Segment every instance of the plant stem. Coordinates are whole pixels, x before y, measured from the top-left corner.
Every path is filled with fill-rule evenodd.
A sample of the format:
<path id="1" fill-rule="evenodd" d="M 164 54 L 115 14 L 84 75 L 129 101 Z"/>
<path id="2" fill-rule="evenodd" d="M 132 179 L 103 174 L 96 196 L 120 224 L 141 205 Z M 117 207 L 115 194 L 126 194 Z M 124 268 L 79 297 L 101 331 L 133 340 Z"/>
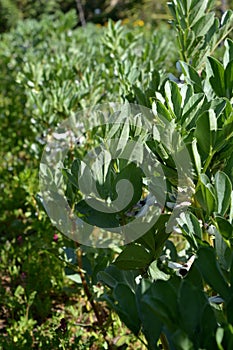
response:
<path id="1" fill-rule="evenodd" d="M 211 162 L 213 157 L 216 152 L 211 149 L 207 159 L 206 160 L 205 164 L 203 168 L 202 174 L 205 174 Z M 197 190 L 199 189 L 201 183 L 200 181 L 200 177 L 199 175 L 198 180 L 196 187 L 196 192 L 197 194 Z"/>
<path id="2" fill-rule="evenodd" d="M 90 303 L 96 317 L 99 328 L 104 338 L 108 345 L 109 350 L 113 349 L 114 346 L 111 339 L 110 340 L 107 334 L 107 330 L 106 330 L 108 326 L 105 322 L 105 317 L 101 311 L 101 307 L 99 303 L 95 302 L 91 291 L 88 286 L 85 276 L 85 275 L 82 269 L 82 250 L 79 244 L 78 245 L 78 249 L 77 247 L 76 253 L 78 265 L 78 272 L 80 276 L 82 283 L 83 288 L 89 302 Z"/>
<path id="3" fill-rule="evenodd" d="M 212 149 L 212 146 L 208 157 L 203 168 L 203 172 L 204 174 L 207 170 L 210 164 L 215 153 Z"/>
<path id="4" fill-rule="evenodd" d="M 233 29 L 232 25 L 228 30 L 217 42 L 209 54 L 210 57 L 214 52 L 216 49 L 225 38 L 230 34 Z"/>
<path id="5" fill-rule="evenodd" d="M 81 2 L 81 0 L 76 0 L 76 3 L 78 11 L 81 24 L 84 28 L 85 24 L 86 26 L 86 22 L 83 9 Z"/>
<path id="6" fill-rule="evenodd" d="M 94 301 L 93 296 L 88 286 L 86 281 L 85 276 L 82 269 L 82 251 L 80 247 L 80 245 L 76 251 L 77 260 L 78 264 L 78 271 L 81 278 L 83 288 L 88 300 L 91 305 L 97 319 L 98 324 L 101 329 L 102 327 L 104 322 L 102 318 L 101 314 L 99 311 L 99 305 Z M 104 333 L 106 336 L 106 332 L 104 329 Z"/>

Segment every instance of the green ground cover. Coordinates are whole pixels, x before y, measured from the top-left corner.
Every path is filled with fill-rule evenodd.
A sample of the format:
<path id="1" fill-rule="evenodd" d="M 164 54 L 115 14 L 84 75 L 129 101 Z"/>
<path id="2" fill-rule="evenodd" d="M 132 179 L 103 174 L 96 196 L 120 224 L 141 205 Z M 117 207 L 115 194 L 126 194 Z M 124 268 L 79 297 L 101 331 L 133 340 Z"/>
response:
<path id="1" fill-rule="evenodd" d="M 232 277 L 233 265 L 232 240 L 233 198 L 232 193 L 233 177 L 232 170 L 233 120 L 232 99 L 233 73 L 232 14 L 231 10 L 219 21 L 211 10 L 211 1 L 205 3 L 207 10 L 199 1 L 173 1 L 170 7 L 173 18 L 173 26 L 165 24 L 156 29 L 109 21 L 107 26 L 88 25 L 84 28 L 75 28 L 77 19 L 74 11 L 46 16 L 40 21 L 30 19 L 18 23 L 16 28 L 1 35 L 0 50 L 0 135 L 0 179 L 0 240 L 1 248 L 0 263 L 1 285 L 0 348 L 4 349 L 147 349 L 230 349 L 233 341 L 232 314 Z M 39 191 L 38 178 L 40 159 L 49 134 L 56 125 L 81 110 L 98 104 L 112 101 L 123 103 L 127 101 L 151 108 L 160 120 L 165 120 L 177 130 L 190 155 L 193 164 L 191 205 L 177 222 L 177 226 L 170 235 L 166 235 L 165 229 L 179 190 L 176 179 L 177 171 L 168 148 L 152 139 L 150 129 L 144 142 L 159 159 L 167 176 L 168 191 L 163 212 L 158 223 L 139 240 L 120 249 L 96 249 L 79 245 L 68 239 L 54 228 L 44 210 Z M 70 154 L 75 157 L 83 157 L 88 148 L 98 145 L 105 136 L 105 130 L 94 130 L 88 134 L 88 142 Z M 81 205 L 70 172 L 66 179 L 67 193 L 71 205 Z M 191 267 L 185 265 L 184 277 L 178 264 L 187 264 L 193 256 L 197 257 Z M 123 168 L 118 169 L 117 174 L 131 175 Z M 217 296 L 221 299 L 219 304 L 209 298 Z M 128 130 L 128 138 L 133 139 L 133 130 Z M 120 126 L 117 133 L 120 138 L 124 130 Z M 142 276 L 141 283 L 134 283 L 137 276 Z M 70 168 L 75 159 L 71 157 L 67 164 Z M 135 189 L 142 193 L 142 186 Z"/>

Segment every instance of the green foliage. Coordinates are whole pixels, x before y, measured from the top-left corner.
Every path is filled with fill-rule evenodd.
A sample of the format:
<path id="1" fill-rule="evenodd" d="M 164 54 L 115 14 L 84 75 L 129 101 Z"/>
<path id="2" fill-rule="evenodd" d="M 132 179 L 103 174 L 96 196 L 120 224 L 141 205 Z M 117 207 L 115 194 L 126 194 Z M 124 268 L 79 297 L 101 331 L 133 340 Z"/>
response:
<path id="1" fill-rule="evenodd" d="M 81 306 L 76 313 L 68 311 L 69 297 L 80 296 L 81 280 L 76 260 L 70 262 L 70 256 L 63 255 L 71 249 L 74 257 L 76 247 L 54 230 L 41 205 L 40 196 L 36 196 L 38 189 L 38 170 L 41 153 L 50 130 L 60 121 L 75 113 L 77 109 L 109 99 L 123 101 L 129 93 L 134 96 L 132 85 L 147 87 L 151 79 L 152 62 L 156 57 L 155 69 L 164 69 L 164 58 L 167 65 L 171 66 L 175 56 L 173 41 L 172 37 L 165 37 L 168 28 L 163 28 L 161 33 L 145 33 L 143 29 L 135 28 L 133 31 L 111 21 L 106 29 L 90 25 L 84 29 L 72 30 L 77 20 L 74 11 L 65 15 L 59 14 L 44 18 L 39 22 L 32 20 L 18 23 L 17 28 L 1 36 L 0 52 L 1 78 L 0 107 L 1 131 L 0 152 L 2 161 L 0 166 L 1 186 L 0 196 L 1 208 L 0 212 L 1 228 L 1 289 L 3 333 L 0 342 L 5 350 L 18 347 L 27 349 L 32 346 L 58 348 L 63 343 L 64 348 L 84 348 L 97 342 L 100 349 L 108 346 L 98 328 L 91 329 L 88 337 L 82 323 L 89 325 L 90 321 L 89 316 L 94 317 L 90 310 L 84 310 L 85 298 L 75 299 Z M 97 275 L 99 271 L 103 271 L 115 255 L 114 251 L 95 251 L 82 248 L 83 252 L 82 263 L 86 281 L 92 294 L 98 298 L 102 292 L 98 286 Z M 108 313 L 117 326 L 112 327 L 109 319 L 109 338 L 115 337 L 112 332 L 120 333 L 122 339 L 114 338 L 115 344 L 138 344 L 133 337 L 124 335 L 126 331 L 117 317 Z M 55 329 L 60 327 L 61 311 L 71 324 L 68 328 L 67 333 L 58 335 Z M 96 144 L 95 133 L 89 135 L 90 146 Z M 74 336 L 72 323 L 76 324 L 78 318 L 81 325 L 77 327 Z M 119 35 L 120 39 L 118 47 L 112 46 Z M 131 65 L 136 67 L 130 75 Z M 5 330 L 11 337 L 5 338 Z M 68 279 L 64 277 L 64 266 Z M 15 294 L 18 284 L 21 288 Z M 103 195 L 107 190 L 102 186 Z M 141 182 L 139 173 L 137 184 Z M 81 147 L 78 152 L 83 155 Z M 120 177 L 126 174 L 115 174 Z M 55 311 L 61 307 L 60 313 Z M 121 60 L 124 53 L 125 61 Z M 71 283 L 76 282 L 77 288 Z M 17 296 L 19 291 L 21 300 Z M 146 51 L 142 50 L 145 44 Z"/>
<path id="2" fill-rule="evenodd" d="M 212 11 L 216 1 L 210 1 L 206 0 L 201 2 L 193 0 L 191 1 L 182 0 L 178 1 L 173 1 L 168 4 L 171 11 L 177 31 L 178 43 L 180 50 L 181 59 L 187 63 L 191 63 L 194 67 L 198 68 L 202 67 L 205 62 L 207 56 L 212 54 L 225 37 L 231 32 L 233 24 L 233 16 L 231 10 L 226 11 L 220 20 L 216 17 L 214 12 Z"/>
<path id="3" fill-rule="evenodd" d="M 11 0 L 1 0 L 0 5 L 1 14 L 0 19 L 0 32 L 2 32 L 9 29 L 14 26 L 21 17 L 20 11 L 18 9 L 15 3 Z"/>
<path id="4" fill-rule="evenodd" d="M 218 46 L 228 35 L 232 26 L 232 12 L 228 11 L 219 21 L 211 10 L 213 1 L 174 1 L 170 4 L 178 39 L 178 54 L 175 50 L 174 32 L 166 27 L 151 33 L 138 28 L 131 30 L 121 24 L 109 21 L 107 28 L 88 25 L 84 28 L 73 29 L 77 21 L 75 12 L 44 17 L 40 22 L 33 20 L 19 22 L 15 30 L 3 35 L 0 47 L 1 78 L 0 109 L 1 127 L 0 172 L 3 182 L 0 195 L 1 207 L 1 275 L 3 282 L 1 290 L 6 328 L 11 340 L 0 337 L 5 350 L 19 345 L 22 349 L 31 347 L 72 349 L 90 347 L 97 341 L 98 349 L 130 347 L 130 338 L 116 339 L 115 334 L 125 332 L 116 314 L 132 333 L 150 349 L 159 349 L 162 343 L 163 349 L 228 349 L 232 348 L 233 220 L 233 158 L 232 154 L 233 140 L 232 74 L 233 68 L 232 41 L 229 37 L 219 50 Z M 81 166 L 81 161 L 93 147 L 99 151 L 92 156 L 97 157 L 106 138 L 117 138 L 118 142 L 109 142 L 109 148 L 116 156 L 124 149 L 130 150 L 130 140 L 138 140 L 154 154 L 165 174 L 167 188 L 159 219 L 143 236 L 121 248 L 96 249 L 73 244 L 55 231 L 42 209 L 37 178 L 40 156 L 52 129 L 68 117 L 75 116 L 77 110 L 108 101 L 139 103 L 153 110 L 153 129 L 142 130 L 139 114 L 136 128 L 123 123 L 120 115 L 118 122 L 91 129 L 83 135 L 85 141 L 70 151 L 63 168 L 64 182 L 69 204 L 84 221 L 102 227 L 113 227 L 132 220 L 150 206 L 146 201 L 148 190 L 145 176 L 133 162 L 109 160 L 105 152 L 103 171 L 90 173 L 87 168 Z M 130 180 L 134 191 L 130 202 L 116 213 L 100 213 L 83 200 L 77 176 L 98 183 L 98 191 L 102 200 L 116 201 L 118 180 Z M 82 286 L 86 296 L 75 304 L 78 312 L 68 316 L 74 320 L 75 331 L 56 315 L 51 320 L 52 300 L 80 293 Z M 178 169 L 174 155 L 174 146 L 187 147 L 192 165 L 192 178 L 183 168 Z M 90 331 L 90 338 L 82 334 L 82 322 L 87 323 Z M 159 139 L 159 131 L 163 124 L 166 130 L 165 142 Z M 84 320 L 82 309 L 90 306 L 92 310 Z M 184 190 L 179 182 L 180 173 L 188 185 Z M 156 193 L 159 200 L 165 194 L 161 187 Z M 145 156 L 139 147 L 137 155 L 138 161 Z M 175 63 L 179 53 L 181 58 L 175 69 Z M 181 148 L 178 161 L 185 155 Z M 178 213 L 174 221 L 173 214 L 176 209 Z M 64 267 L 67 278 L 61 273 Z M 84 193 L 88 195 L 88 188 L 84 188 Z"/>
<path id="5" fill-rule="evenodd" d="M 0 0 L 0 32 L 3 32 L 10 29 L 10 28 L 15 27 L 20 19 L 26 19 L 30 18 L 40 19 L 45 15 L 54 13 L 58 11 L 65 11 L 75 9 L 75 2 L 71 0 L 64 2 L 60 0 L 44 0 L 40 1 L 24 0 Z"/>
<path id="6" fill-rule="evenodd" d="M 144 25 L 144 22 L 150 23 L 152 22 L 156 23 L 169 18 L 165 0 L 159 0 L 156 4 L 150 0 L 129 0 L 125 1 L 121 0 L 112 1 L 106 0 L 81 0 L 80 3 L 82 7 L 85 22 L 90 22 L 105 25 L 109 18 L 115 21 L 122 19 L 134 25 Z M 26 0 L 0 0 L 0 32 L 7 31 L 13 27 L 15 27 L 20 19 L 33 19 L 40 20 L 46 15 L 61 12 L 66 13 L 73 10 L 79 15 L 76 19 L 75 25 L 81 25 L 79 8 L 76 0 L 68 0 L 64 1 L 60 0 L 42 0 L 38 1 Z"/>
<path id="7" fill-rule="evenodd" d="M 189 8 L 183 3 L 174 1 L 171 6 L 177 22 L 178 37 L 183 60 L 179 64 L 183 74 L 184 82 L 179 85 L 174 81 L 167 81 L 162 89 L 156 88 L 156 99 L 153 103 L 152 107 L 155 114 L 175 123 L 189 149 L 194 165 L 194 179 L 195 187 L 190 208 L 186 213 L 181 213 L 177 221 L 179 229 L 183 236 L 185 249 L 180 251 L 177 245 L 176 261 L 171 262 L 165 245 L 162 256 L 165 261 L 157 266 L 162 273 L 153 275 L 149 266 L 155 258 L 144 241 L 128 244 L 114 262 L 114 267 L 126 270 L 136 270 L 142 279 L 134 291 L 138 314 L 134 319 L 141 321 L 141 328 L 147 340 L 149 349 L 158 349 L 159 336 L 164 348 L 179 349 L 219 348 L 230 347 L 228 333 L 231 322 L 232 302 L 232 288 L 231 283 L 232 269 L 232 174 L 229 170 L 232 148 L 232 108 L 231 47 L 232 43 L 229 38 L 225 43 L 225 51 L 223 63 L 215 58 L 206 56 L 211 54 L 214 48 L 213 43 L 220 39 L 215 38 L 211 39 L 209 29 L 218 23 L 213 13 L 204 13 L 206 4 L 198 2 L 189 2 Z M 108 276 L 101 273 L 98 277 L 110 287 L 109 295 L 105 297 L 113 308 L 113 300 L 120 306 L 114 291 L 118 284 L 110 285 Z M 222 25 L 221 34 L 224 38 L 231 26 L 231 11 L 224 15 L 229 19 Z M 168 165 L 169 153 L 161 153 L 161 144 L 152 150 Z M 174 276 L 167 267 L 176 269 L 180 277 Z M 206 59 L 206 66 L 200 74 L 197 70 L 203 63 Z M 140 93 L 140 103 L 146 100 L 146 93 Z M 187 33 L 193 38 L 189 44 L 185 41 Z M 197 256 L 192 266 L 190 262 L 192 253 Z M 125 317 L 118 309 L 119 316 L 127 324 Z M 159 233 L 154 229 L 154 238 Z M 187 27 L 194 30 L 185 32 Z M 116 271 L 112 270 L 113 279 Z M 186 262 L 184 265 L 180 264 L 182 260 Z M 119 289 L 123 282 L 119 281 Z M 218 294 L 219 301 L 214 298 Z M 162 248 L 165 242 L 160 242 Z M 138 90 L 135 97 L 139 97 Z M 208 44 L 205 39 L 208 35 Z M 132 271 L 132 276 L 136 273 Z"/>

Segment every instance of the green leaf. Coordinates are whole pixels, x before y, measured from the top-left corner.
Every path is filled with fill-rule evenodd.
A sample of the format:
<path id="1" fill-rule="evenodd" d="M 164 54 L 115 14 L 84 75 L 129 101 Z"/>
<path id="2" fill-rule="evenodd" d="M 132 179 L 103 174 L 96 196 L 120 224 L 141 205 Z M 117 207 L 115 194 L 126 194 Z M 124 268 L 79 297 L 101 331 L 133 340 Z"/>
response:
<path id="1" fill-rule="evenodd" d="M 191 284 L 200 290 L 203 290 L 203 279 L 201 274 L 195 262 L 195 260 L 191 266 L 190 270 L 189 270 L 187 275 L 185 276 L 185 280 L 189 281 Z"/>
<path id="2" fill-rule="evenodd" d="M 195 0 L 197 1 L 191 1 L 190 13 L 189 20 L 189 24 L 191 28 L 205 13 L 206 8 L 208 3 L 208 0 L 199 1 Z"/>
<path id="3" fill-rule="evenodd" d="M 229 221 L 232 225 L 233 223 L 233 192 L 232 190 L 231 197 L 231 203 L 230 208 Z"/>
<path id="4" fill-rule="evenodd" d="M 100 271 L 97 275 L 98 280 L 112 288 L 114 288 L 118 282 L 113 276 L 105 271 Z"/>
<path id="5" fill-rule="evenodd" d="M 193 343 L 189 338 L 185 332 L 184 332 L 180 329 L 179 329 L 173 334 L 172 335 L 172 339 L 174 346 L 173 348 L 179 350 L 193 350 L 195 349 Z"/>
<path id="6" fill-rule="evenodd" d="M 173 117 L 169 111 L 164 105 L 161 101 L 156 101 L 156 104 L 154 106 L 156 107 L 156 111 L 159 116 L 163 116 L 164 117 L 169 121 L 170 121 L 174 118 Z"/>
<path id="7" fill-rule="evenodd" d="M 71 172 L 74 176 L 78 178 L 79 174 L 80 167 L 81 163 L 80 159 L 75 159 L 72 164 L 71 168 Z"/>
<path id="8" fill-rule="evenodd" d="M 227 319 L 230 324 L 233 325 L 233 311 L 232 313 L 233 307 L 233 295 L 228 302 L 226 307 L 227 315 Z"/>
<path id="9" fill-rule="evenodd" d="M 200 37 L 206 35 L 209 30 L 213 24 L 214 22 L 215 16 L 214 12 L 212 12 L 207 14 L 206 14 L 199 19 L 193 26 L 192 29 L 194 32 L 196 36 L 196 37 Z"/>
<path id="10" fill-rule="evenodd" d="M 111 151 L 112 158 L 116 158 L 120 156 L 120 155 L 123 151 L 124 150 L 129 138 L 129 135 L 130 127 L 128 122 L 127 122 L 122 125 L 122 123 L 120 127 L 117 131 L 119 133 L 120 130 L 120 135 L 118 136 L 115 135 L 113 139 L 109 140 L 112 136 L 108 133 L 108 137 L 109 141 L 110 141 L 108 146 Z M 113 128 L 109 130 L 111 131 Z"/>
<path id="11" fill-rule="evenodd" d="M 134 93 L 139 104 L 143 106 L 147 106 L 148 104 L 148 102 L 145 95 L 141 90 L 141 89 L 134 85 L 133 87 Z"/>
<path id="12" fill-rule="evenodd" d="M 155 71 L 154 69 L 151 75 L 151 80 L 149 85 L 150 89 L 152 89 L 154 92 L 157 91 L 160 83 L 160 76 L 159 72 L 155 69 Z"/>
<path id="13" fill-rule="evenodd" d="M 133 206 L 141 199 L 142 191 L 142 178 L 143 174 L 141 168 L 137 167 L 135 163 L 131 163 L 118 173 L 113 184 L 114 188 L 117 187 L 118 182 L 122 188 L 118 195 L 120 198 L 119 197 L 120 202 L 118 203 L 122 203 L 125 204 L 123 210 L 126 211 Z M 131 182 L 130 183 L 133 187 L 133 194 L 131 199 L 130 197 L 130 192 L 128 187 L 127 182 Z M 120 180 L 126 180 L 124 185 L 122 181 Z M 124 191 L 124 187 L 125 185 L 125 189 Z"/>
<path id="14" fill-rule="evenodd" d="M 208 177 L 204 174 L 201 174 L 200 176 L 201 190 L 205 208 L 208 214 L 209 215 L 210 215 L 215 211 L 216 207 L 217 199 L 215 193 L 214 187 L 210 184 Z"/>
<path id="15" fill-rule="evenodd" d="M 82 200 L 75 205 L 75 209 L 78 213 L 83 215 L 82 218 L 86 220 L 85 221 L 91 225 L 94 225 L 98 227 L 104 228 L 108 228 L 119 227 L 120 225 L 119 219 L 115 213 L 108 213 L 99 211 L 93 208 L 87 204 L 85 200 Z"/>
<path id="16" fill-rule="evenodd" d="M 201 162 L 201 158 L 198 151 L 197 146 L 197 141 L 195 138 L 192 143 L 192 148 L 194 160 L 196 168 L 198 174 L 200 175 L 202 169 Z"/>
<path id="17" fill-rule="evenodd" d="M 170 280 L 168 281 L 157 280 L 147 291 L 142 297 L 141 300 L 143 307 L 146 306 L 150 313 L 155 315 L 155 319 L 159 319 L 161 323 L 162 322 L 166 324 L 170 331 L 174 331 L 177 327 L 177 317 L 178 313 L 177 296 L 177 292 Z M 174 278 L 179 280 L 178 277 L 174 277 Z"/>
<path id="18" fill-rule="evenodd" d="M 217 128 L 217 119 L 214 110 L 210 109 L 209 111 L 206 111 L 200 115 L 200 116 L 197 120 L 196 125 L 196 129 L 194 133 L 194 135 L 197 139 L 198 143 L 198 145 L 202 151 L 208 155 L 213 148 L 215 143 Z"/>
<path id="19" fill-rule="evenodd" d="M 152 262 L 153 256 L 144 246 L 135 244 L 132 244 L 127 246 L 117 258 L 114 263 L 117 267 L 124 270 L 128 270 L 141 269 L 145 268 Z"/>
<path id="20" fill-rule="evenodd" d="M 224 76 L 224 80 L 226 92 L 226 97 L 230 99 L 231 99 L 232 95 L 233 85 L 233 60 L 230 62 L 229 62 L 225 69 Z"/>
<path id="21" fill-rule="evenodd" d="M 225 215 L 229 207 L 231 200 L 232 185 L 230 180 L 229 178 L 224 172 L 218 171 L 215 176 L 215 183 L 216 193 L 218 204 L 217 212 L 223 216 Z"/>
<path id="22" fill-rule="evenodd" d="M 151 229 L 141 237 L 137 240 L 137 243 L 142 245 L 152 253 L 150 254 L 154 254 L 155 252 L 155 231 L 153 227 L 152 229 Z"/>
<path id="23" fill-rule="evenodd" d="M 228 301 L 231 296 L 231 292 L 229 287 L 223 275 L 218 262 L 216 258 L 216 255 L 214 249 L 210 247 L 201 247 L 198 251 L 197 253 L 198 257 L 195 263 L 198 267 L 205 280 L 213 289 L 216 293 L 219 293 L 222 298 L 226 301 Z"/>
<path id="24" fill-rule="evenodd" d="M 170 215 L 168 214 L 161 214 L 154 226 L 156 234 L 155 235 L 155 252 L 154 256 L 158 258 L 160 255 L 164 245 L 171 233 L 170 231 L 168 232 L 166 231 L 168 220 L 169 222 Z"/>
<path id="25" fill-rule="evenodd" d="M 150 265 L 148 269 L 148 271 L 153 281 L 160 280 L 168 280 L 170 276 L 165 273 L 159 269 L 159 267 L 157 265 L 157 261 L 153 261 Z"/>
<path id="26" fill-rule="evenodd" d="M 78 284 L 81 284 L 82 282 L 80 275 L 77 273 L 76 273 L 70 269 L 66 268 L 65 269 L 65 273 L 67 278 L 68 278 L 74 282 Z"/>
<path id="27" fill-rule="evenodd" d="M 226 39 L 225 43 L 225 47 L 226 47 L 223 59 L 224 68 L 226 68 L 229 62 L 231 62 L 233 59 L 233 41 L 229 38 L 227 39 Z"/>
<path id="28" fill-rule="evenodd" d="M 217 322 L 215 314 L 213 309 L 209 303 L 206 303 L 206 304 L 202 310 L 202 314 L 200 324 L 199 322 L 200 332 L 200 342 L 202 345 L 203 349 L 207 349 L 209 348 L 214 349 L 215 347 L 215 340 L 213 336 L 217 327 Z"/>
<path id="29" fill-rule="evenodd" d="M 94 179 L 93 178 L 93 174 L 91 169 L 86 163 L 82 162 L 81 162 L 79 170 L 78 181 L 79 187 L 81 190 L 83 195 L 89 195 L 93 187 L 93 183 Z"/>
<path id="30" fill-rule="evenodd" d="M 220 266 L 223 270 L 229 270 L 231 263 L 232 256 L 231 251 L 231 249 L 223 237 L 215 227 L 214 229 L 215 243 L 215 247 L 216 253 Z"/>
<path id="31" fill-rule="evenodd" d="M 79 189 L 78 177 L 74 176 L 70 171 L 69 169 L 62 169 L 62 172 L 66 178 L 67 178 L 70 183 L 78 189 Z"/>
<path id="32" fill-rule="evenodd" d="M 189 83 L 193 86 L 195 93 L 202 93 L 203 91 L 202 85 L 202 81 L 199 75 L 195 69 L 190 65 L 185 62 L 181 61 L 179 61 L 182 71 L 185 77 Z"/>
<path id="33" fill-rule="evenodd" d="M 201 318 L 202 312 L 204 308 L 208 301 L 203 291 L 198 289 L 185 280 L 183 280 L 179 291 L 178 298 L 179 311 L 181 316 L 180 323 L 182 329 L 188 334 L 189 338 L 195 341 L 196 333 L 198 333 L 198 329 Z"/>
<path id="34" fill-rule="evenodd" d="M 162 323 L 159 319 L 155 314 L 148 304 L 144 302 L 144 295 L 148 294 L 148 289 L 151 284 L 152 283 L 145 280 L 142 280 L 142 282 L 136 293 L 136 298 L 139 315 L 140 318 L 142 322 L 142 331 L 144 334 L 146 338 L 148 343 L 149 349 L 153 350 L 157 350 L 159 349 L 157 345 L 158 340 L 162 329 Z"/>
<path id="35" fill-rule="evenodd" d="M 121 319 L 130 330 L 136 335 L 138 334 L 141 326 L 141 321 L 140 321 L 137 309 L 136 299 L 135 295 L 130 288 L 126 285 L 122 283 L 118 283 L 114 289 L 113 294 L 114 297 L 117 302 L 115 308 L 117 312 Z"/>
<path id="36" fill-rule="evenodd" d="M 199 93 L 200 94 L 195 94 L 190 97 L 189 100 L 184 102 L 185 104 L 183 110 L 182 119 L 182 127 L 185 129 L 190 129 L 194 127 L 195 125 L 196 120 L 201 111 L 200 108 L 202 108 L 204 100 L 204 95 Z"/>
<path id="37" fill-rule="evenodd" d="M 102 145 L 98 150 L 97 154 L 94 153 L 93 155 L 95 158 L 95 162 L 92 164 L 91 169 L 91 173 L 95 182 L 96 186 L 98 183 L 99 187 L 100 187 L 105 185 L 106 183 L 107 176 L 108 176 L 111 169 L 111 156 L 110 152 L 106 151 Z M 91 193 L 91 188 L 92 188 L 89 182 L 92 180 L 88 178 L 87 177 L 85 186 L 89 188 L 89 192 L 85 193 L 87 194 Z M 86 170 L 83 175 L 84 179 L 83 181 L 85 181 L 85 177 L 88 176 L 88 171 Z M 87 169 L 89 165 L 87 162 Z M 80 174 L 81 176 L 81 171 Z"/>
<path id="38" fill-rule="evenodd" d="M 217 96 L 221 97 L 225 96 L 225 90 L 224 72 L 224 68 L 222 64 L 216 59 L 212 57 L 208 57 L 208 60 L 210 64 L 212 71 L 213 75 L 211 76 L 209 80 L 211 85 Z"/>
<path id="39" fill-rule="evenodd" d="M 135 279 L 136 275 L 135 271 L 130 271 L 122 270 L 115 266 L 115 265 L 112 264 L 109 266 L 103 271 L 98 272 L 97 276 L 98 280 L 104 283 L 110 287 L 111 288 L 115 288 L 118 283 L 123 283 L 130 287 L 133 292 L 136 288 L 136 284 Z"/>
<path id="40" fill-rule="evenodd" d="M 175 82 L 171 81 L 167 81 L 165 85 L 166 102 L 167 102 L 170 112 L 173 113 L 176 119 L 180 119 L 181 115 L 181 111 L 182 97 L 178 86 Z"/>
<path id="41" fill-rule="evenodd" d="M 183 212 L 185 213 L 181 213 L 179 219 L 178 217 L 177 222 L 181 229 L 183 233 L 186 237 L 187 239 L 190 243 L 192 245 L 197 249 L 198 248 L 198 244 L 196 240 L 196 236 L 197 237 L 200 239 L 202 239 L 202 232 L 199 221 L 198 220 L 192 213 L 188 212 Z"/>
<path id="42" fill-rule="evenodd" d="M 64 247 L 63 250 L 65 254 L 65 261 L 67 261 L 71 264 L 76 265 L 77 263 L 77 259 L 76 250 L 72 248 L 68 247 Z"/>
<path id="43" fill-rule="evenodd" d="M 224 238 L 230 240 L 228 239 L 232 238 L 233 232 L 233 225 L 231 225 L 229 221 L 228 221 L 223 217 L 216 215 L 215 217 L 215 221 L 217 224 L 217 225 L 218 230 L 220 233 Z"/>
<path id="44" fill-rule="evenodd" d="M 222 342 L 224 335 L 224 329 L 219 327 L 216 332 L 216 339 L 217 345 L 219 350 L 224 350 L 223 345 L 222 347 Z"/>

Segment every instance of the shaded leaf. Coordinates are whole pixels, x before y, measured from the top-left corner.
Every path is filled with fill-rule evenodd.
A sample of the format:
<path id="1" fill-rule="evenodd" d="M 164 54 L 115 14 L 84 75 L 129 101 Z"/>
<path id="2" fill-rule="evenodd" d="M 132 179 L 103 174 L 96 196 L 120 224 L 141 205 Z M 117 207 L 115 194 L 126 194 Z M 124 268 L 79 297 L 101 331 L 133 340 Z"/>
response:
<path id="1" fill-rule="evenodd" d="M 135 244 L 133 244 L 126 246 L 126 247 L 123 251 L 117 258 L 114 263 L 118 268 L 125 270 L 143 269 L 149 265 L 153 258 L 153 256 L 144 246 Z"/>
<path id="2" fill-rule="evenodd" d="M 215 292 L 219 293 L 226 301 L 230 299 L 231 293 L 230 289 L 222 273 L 219 265 L 217 261 L 214 249 L 209 247 L 201 247 L 198 251 L 197 256 L 198 254 L 198 259 L 196 260 L 196 264 L 198 267 L 206 282 L 213 288 Z"/>

